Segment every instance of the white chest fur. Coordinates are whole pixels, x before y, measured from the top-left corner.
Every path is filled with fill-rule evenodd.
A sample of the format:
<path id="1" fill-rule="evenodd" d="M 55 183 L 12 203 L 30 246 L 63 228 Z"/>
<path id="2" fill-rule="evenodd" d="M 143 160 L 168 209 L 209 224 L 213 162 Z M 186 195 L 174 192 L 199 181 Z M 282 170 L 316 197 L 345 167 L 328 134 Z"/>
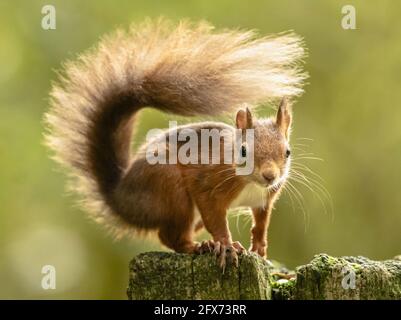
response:
<path id="1" fill-rule="evenodd" d="M 230 208 L 245 207 L 264 207 L 266 203 L 267 193 L 267 188 L 256 184 L 257 183 L 248 183 L 244 188 L 237 197 L 233 201 L 230 206 Z"/>

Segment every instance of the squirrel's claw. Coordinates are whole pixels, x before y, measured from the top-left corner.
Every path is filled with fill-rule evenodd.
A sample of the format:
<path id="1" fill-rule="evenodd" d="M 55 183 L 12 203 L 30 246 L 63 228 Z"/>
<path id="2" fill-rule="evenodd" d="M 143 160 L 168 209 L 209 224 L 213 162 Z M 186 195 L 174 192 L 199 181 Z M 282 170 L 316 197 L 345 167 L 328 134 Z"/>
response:
<path id="1" fill-rule="evenodd" d="M 209 240 L 205 240 L 198 244 L 197 251 L 195 251 L 199 254 L 210 253 L 214 253 L 218 261 L 219 266 L 223 269 L 223 274 L 228 261 L 238 267 L 239 263 L 238 254 L 247 254 L 247 252 L 240 242 L 236 241 L 230 244 L 223 244 L 222 242 L 218 241 Z"/>
<path id="2" fill-rule="evenodd" d="M 240 254 L 245 254 L 246 256 L 247 252 L 247 251 L 242 245 L 239 241 L 235 241 L 234 243 L 233 241 L 233 246 L 237 251 Z"/>
<path id="3" fill-rule="evenodd" d="M 227 259 L 237 267 L 238 267 L 238 256 L 235 248 L 231 245 L 221 245 L 220 253 L 218 258 L 220 267 L 222 268 L 223 272 L 224 273 L 226 265 L 227 265 Z"/>
<path id="4" fill-rule="evenodd" d="M 215 241 L 214 244 L 214 252 L 218 260 L 220 266 L 223 270 L 223 274 L 224 273 L 226 265 L 227 265 L 227 259 L 237 267 L 239 266 L 239 261 L 238 254 L 246 254 L 246 249 L 237 241 L 227 245 L 223 244 L 219 241 Z"/>
<path id="5" fill-rule="evenodd" d="M 218 241 L 217 241 L 215 242 L 214 243 L 214 249 L 213 251 L 216 257 L 220 255 L 221 245 L 222 244 Z"/>
<path id="6" fill-rule="evenodd" d="M 199 250 L 199 254 L 209 253 L 213 252 L 214 245 L 214 241 L 212 240 L 204 240 L 200 245 Z"/>

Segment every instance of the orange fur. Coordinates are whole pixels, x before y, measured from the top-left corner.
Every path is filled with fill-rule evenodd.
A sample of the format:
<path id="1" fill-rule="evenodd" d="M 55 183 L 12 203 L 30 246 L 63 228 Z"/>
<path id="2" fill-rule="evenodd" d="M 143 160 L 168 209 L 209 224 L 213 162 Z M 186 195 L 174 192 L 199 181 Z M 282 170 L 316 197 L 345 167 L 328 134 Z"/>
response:
<path id="1" fill-rule="evenodd" d="M 293 34 L 256 38 L 255 32 L 226 30 L 215 32 L 212 26 L 206 23 L 192 24 L 184 21 L 175 26 L 167 21 L 161 20 L 156 22 L 148 21 L 127 31 L 120 30 L 105 38 L 94 48 L 80 56 L 77 61 L 68 63 L 58 83 L 54 85 L 51 94 L 51 107 L 46 117 L 48 131 L 46 137 L 47 144 L 54 151 L 56 160 L 68 168 L 72 179 L 72 188 L 81 195 L 88 210 L 97 221 L 106 223 L 120 235 L 133 230 L 155 230 L 165 245 L 179 252 L 193 252 L 196 248 L 193 238 L 196 207 L 200 213 L 204 225 L 216 241 L 231 244 L 231 238 L 225 215 L 230 204 L 240 193 L 244 186 L 252 181 L 260 182 L 260 173 L 274 165 L 278 175 L 283 173 L 285 161 L 282 156 L 287 144 L 287 137 L 283 134 L 283 126 L 274 119 L 253 121 L 257 139 L 255 152 L 256 170 L 250 178 L 238 176 L 229 179 L 230 165 L 150 165 L 143 155 L 146 145 L 135 156 L 130 152 L 131 137 L 136 113 L 144 106 L 152 106 L 163 111 L 187 116 L 196 115 L 214 115 L 233 112 L 243 103 L 254 105 L 265 102 L 274 102 L 284 96 L 291 98 L 300 95 L 305 76 L 298 67 L 305 53 L 299 38 Z M 192 124 L 194 130 L 209 127 L 235 129 L 220 122 Z"/>

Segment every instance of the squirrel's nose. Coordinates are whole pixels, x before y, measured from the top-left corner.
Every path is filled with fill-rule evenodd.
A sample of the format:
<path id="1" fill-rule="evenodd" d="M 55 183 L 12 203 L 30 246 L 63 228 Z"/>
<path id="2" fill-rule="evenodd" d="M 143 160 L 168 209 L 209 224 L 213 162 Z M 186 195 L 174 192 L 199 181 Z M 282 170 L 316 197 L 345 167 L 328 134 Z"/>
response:
<path id="1" fill-rule="evenodd" d="M 271 184 L 275 179 L 276 177 L 274 173 L 270 172 L 264 172 L 262 175 L 264 179 L 265 179 L 267 183 Z"/>

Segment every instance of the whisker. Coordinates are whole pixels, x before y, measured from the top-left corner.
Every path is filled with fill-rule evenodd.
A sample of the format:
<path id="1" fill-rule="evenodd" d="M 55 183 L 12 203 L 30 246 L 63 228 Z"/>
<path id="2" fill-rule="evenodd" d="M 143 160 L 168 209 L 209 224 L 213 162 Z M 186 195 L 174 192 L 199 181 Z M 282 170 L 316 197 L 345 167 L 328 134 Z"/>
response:
<path id="1" fill-rule="evenodd" d="M 314 196 L 316 196 L 322 204 L 324 209 L 326 215 L 329 213 L 333 220 L 334 216 L 334 209 L 333 202 L 331 196 L 329 192 L 322 183 L 311 177 L 307 177 L 304 173 L 296 170 L 293 167 L 290 178 L 299 183 L 302 184 L 310 190 Z M 326 203 L 323 198 L 329 203 L 330 210 L 327 209 Z"/>
<path id="2" fill-rule="evenodd" d="M 301 157 L 293 157 L 292 160 L 316 160 L 324 162 L 325 161 L 321 158 L 315 157 L 303 156 L 299 156 Z"/>
<path id="3" fill-rule="evenodd" d="M 304 229 L 305 233 L 307 229 L 307 224 L 309 224 L 309 219 L 306 217 L 308 217 L 307 212 L 305 209 L 305 208 L 302 195 L 298 190 L 288 179 L 286 183 L 290 191 L 291 189 L 292 191 L 294 196 L 302 212 L 304 221 L 304 225 L 305 225 Z"/>
<path id="4" fill-rule="evenodd" d="M 303 143 L 293 143 L 290 145 L 297 146 L 310 147 L 310 145 Z"/>
<path id="5" fill-rule="evenodd" d="M 226 168 L 219 171 L 214 174 L 218 174 L 229 171 L 233 171 L 236 169 L 233 167 L 228 167 L 230 168 Z"/>
<path id="6" fill-rule="evenodd" d="M 296 146 L 292 146 L 291 148 L 292 150 L 296 150 L 304 153 L 308 151 L 305 150 L 301 147 Z M 298 153 L 295 154 L 298 155 Z"/>
<path id="7" fill-rule="evenodd" d="M 332 198 L 329 192 L 325 186 L 319 181 L 311 177 L 307 177 L 303 172 L 293 169 L 294 174 L 295 173 L 303 179 L 314 185 L 315 187 L 319 189 L 326 198 L 331 202 L 332 202 Z M 322 178 L 319 176 L 318 176 L 322 181 L 323 182 L 324 182 Z"/>
<path id="8" fill-rule="evenodd" d="M 293 213 L 295 213 L 295 208 L 294 203 L 293 196 L 290 189 L 289 188 L 288 186 L 287 188 L 287 184 L 284 184 L 283 190 L 288 194 L 290 201 Z"/>
<path id="9" fill-rule="evenodd" d="M 313 139 L 304 137 L 299 137 L 295 139 L 298 140 L 302 140 L 315 141 Z"/>
<path id="10" fill-rule="evenodd" d="M 302 180 L 296 176 L 293 176 L 289 178 L 296 182 L 301 184 L 311 191 L 314 196 L 316 196 L 323 206 L 326 215 L 327 214 L 328 214 L 326 205 L 322 198 L 317 191 L 312 188 L 307 182 L 304 182 L 308 180 Z"/>
<path id="11" fill-rule="evenodd" d="M 233 174 L 231 175 L 230 175 L 225 179 L 216 185 L 213 189 L 211 193 L 213 194 L 218 187 L 219 187 L 226 182 L 232 179 L 237 177 L 237 175 Z"/>
<path id="12" fill-rule="evenodd" d="M 305 170 L 313 175 L 321 181 L 324 182 L 324 180 L 321 176 L 316 173 L 306 165 L 299 163 L 294 162 L 290 165 L 293 167 L 297 168 L 301 170 Z"/>

